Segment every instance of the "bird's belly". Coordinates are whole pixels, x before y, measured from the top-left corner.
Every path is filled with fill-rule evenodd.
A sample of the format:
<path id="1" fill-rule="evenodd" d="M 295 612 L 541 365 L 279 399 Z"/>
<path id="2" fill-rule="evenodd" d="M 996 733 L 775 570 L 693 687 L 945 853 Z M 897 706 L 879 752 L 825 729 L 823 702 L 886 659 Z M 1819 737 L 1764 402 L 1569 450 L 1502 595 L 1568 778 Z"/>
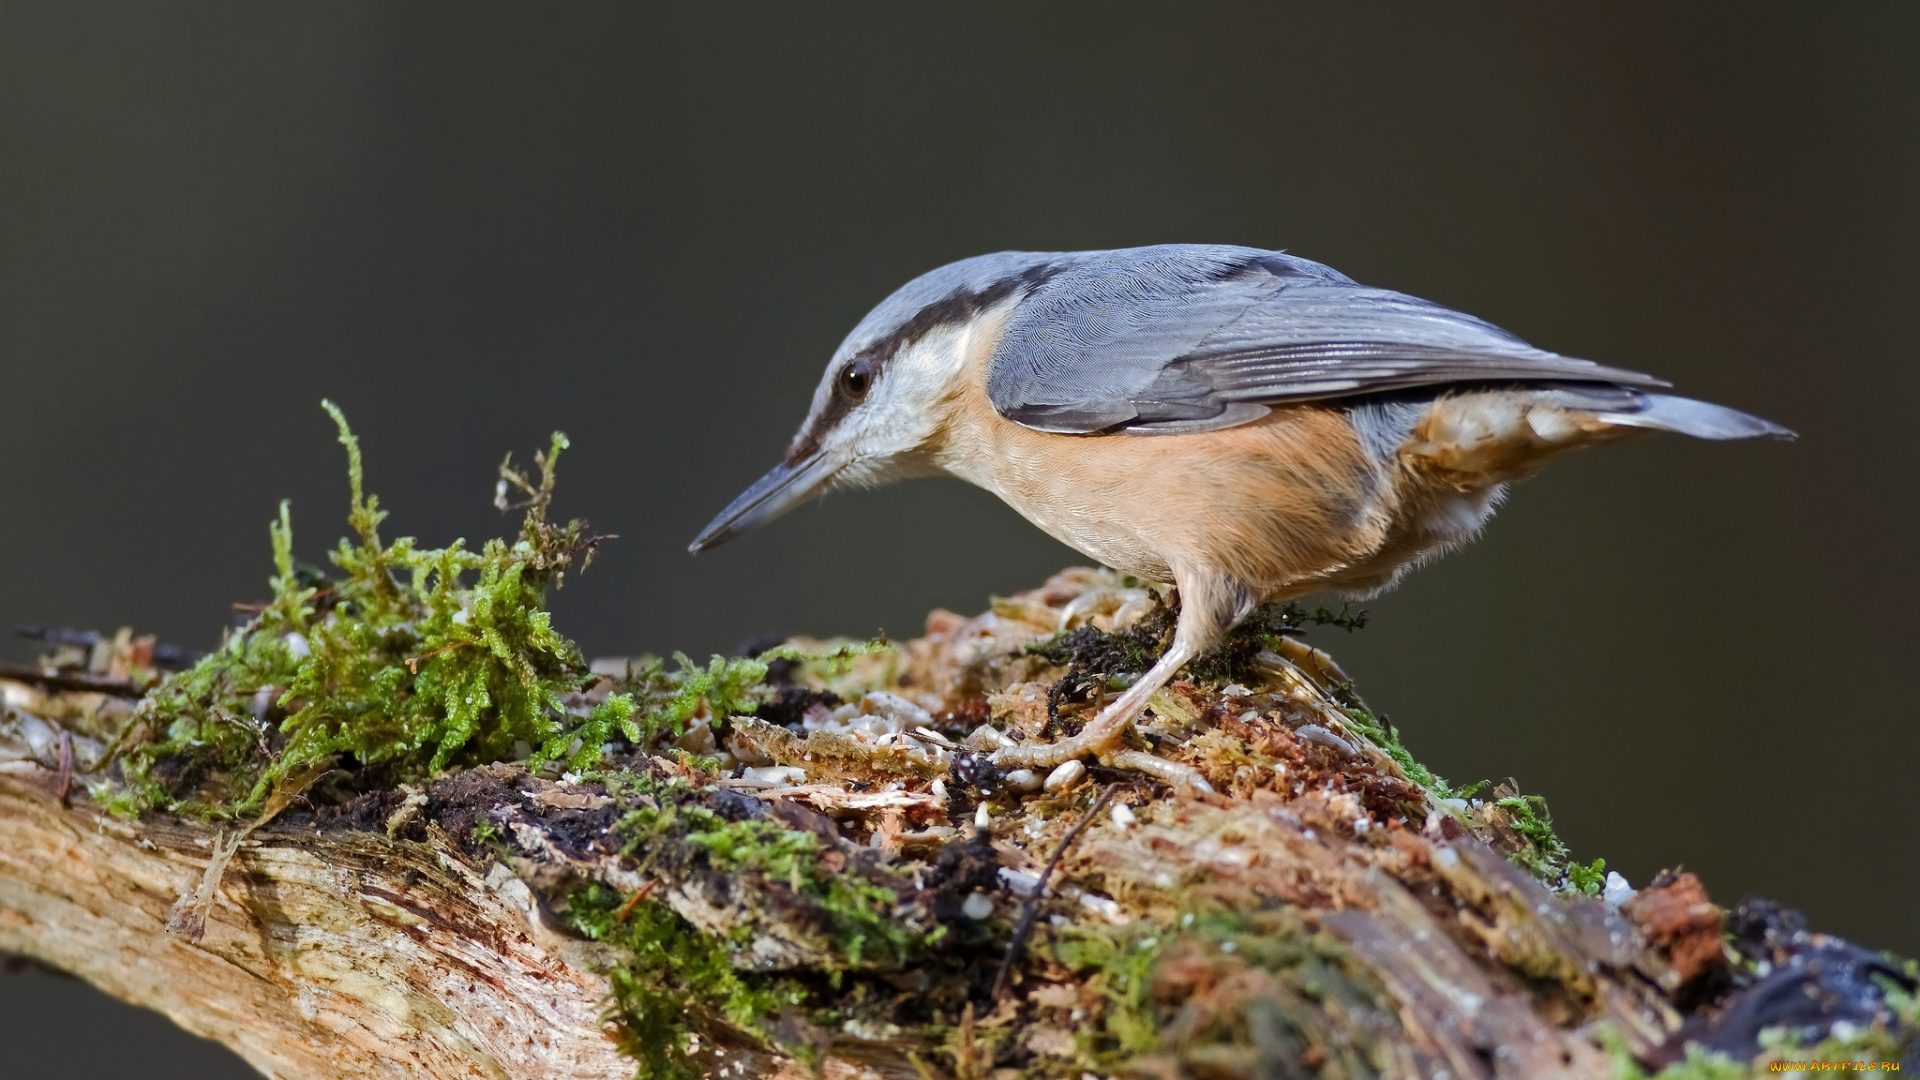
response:
<path id="1" fill-rule="evenodd" d="M 1050 535 L 1105 565 L 1152 580 L 1171 581 L 1179 567 L 1226 575 L 1266 600 L 1326 589 L 1361 596 L 1390 587 L 1404 571 L 1473 538 L 1497 506 L 1507 483 L 1568 448 L 1617 437 L 1624 431 L 1588 414 L 1523 390 L 1440 395 L 1403 413 L 1388 431 L 1375 422 L 1358 429 L 1351 410 L 1308 404 L 1274 409 L 1266 418 L 1237 427 L 1178 435 L 1064 435 L 1034 431 L 987 412 L 955 426 L 962 433 L 938 459 L 945 470 L 991 490 Z"/>
<path id="2" fill-rule="evenodd" d="M 1325 579 L 1367 558 L 1385 536 L 1387 480 L 1338 411 L 1298 406 L 1238 428 L 1182 435 L 1056 435 L 1005 424 L 992 430 L 995 445 L 945 461 L 948 470 L 991 490 L 1049 534 L 1106 565 L 1152 580 L 1172 581 L 1174 568 L 1184 565 L 1225 572 L 1265 597 L 1301 592 L 1303 583 Z"/>
<path id="3" fill-rule="evenodd" d="M 1069 501 L 1052 501 L 1026 507 L 1009 499 L 1009 503 L 1026 518 L 1051 536 L 1105 566 L 1152 581 L 1172 582 L 1172 571 L 1163 549 L 1115 519 L 1104 507 Z"/>

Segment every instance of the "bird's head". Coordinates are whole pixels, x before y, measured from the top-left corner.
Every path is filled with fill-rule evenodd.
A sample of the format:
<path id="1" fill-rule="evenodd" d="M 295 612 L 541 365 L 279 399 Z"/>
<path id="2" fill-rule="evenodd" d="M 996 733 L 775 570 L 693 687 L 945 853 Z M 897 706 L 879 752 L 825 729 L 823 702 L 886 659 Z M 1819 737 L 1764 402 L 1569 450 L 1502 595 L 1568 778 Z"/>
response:
<path id="1" fill-rule="evenodd" d="M 869 313 L 837 349 L 815 391 L 808 415 L 781 462 L 728 505 L 689 546 L 698 553 L 765 523 L 821 493 L 838 488 L 873 485 L 939 472 L 933 456 L 957 397 L 967 391 L 964 376 L 977 350 L 991 349 L 1007 314 L 1044 275 L 1048 255 L 1010 252 L 953 263 L 909 282 Z"/>

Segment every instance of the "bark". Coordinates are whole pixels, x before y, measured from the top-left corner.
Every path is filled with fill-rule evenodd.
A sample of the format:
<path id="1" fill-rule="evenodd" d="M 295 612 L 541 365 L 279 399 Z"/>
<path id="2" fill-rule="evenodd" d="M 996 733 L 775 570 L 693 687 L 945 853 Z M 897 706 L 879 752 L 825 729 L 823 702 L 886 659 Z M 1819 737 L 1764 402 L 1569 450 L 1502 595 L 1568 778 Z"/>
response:
<path id="1" fill-rule="evenodd" d="M 814 832 L 833 871 L 895 882 L 901 925 L 951 927 L 945 945 L 896 959 L 850 960 L 796 879 L 721 868 L 671 833 L 625 852 L 611 825 L 630 802 L 599 784 L 559 783 L 499 764 L 335 806 L 297 807 L 239 841 L 231 862 L 208 878 L 211 856 L 233 830 L 161 817 L 123 821 L 94 806 L 79 783 L 107 760 L 100 726 L 122 705 L 60 696 L 98 692 L 12 681 L 0 745 L 0 950 L 41 960 L 225 1044 L 274 1077 L 621 1077 L 636 1069 L 618 1046 L 624 1020 L 602 1021 L 620 950 L 581 939 L 556 912 L 587 881 L 666 908 L 727 948 L 737 970 L 801 978 L 845 1019 L 836 1028 L 790 1012 L 756 1025 L 718 1015 L 687 987 L 687 1061 L 706 1075 L 988 1080 L 1104 1072 L 1199 1080 L 1302 1076 L 1611 1077 L 1632 1061 L 1651 1069 L 1678 1059 L 1689 1040 L 1752 1059 L 1761 1029 L 1800 1021 L 1817 1041 L 1841 1018 L 1911 1053 L 1912 1029 L 1885 994 L 1901 969 L 1841 941 L 1797 932 L 1792 915 L 1760 902 L 1723 912 L 1689 875 L 1663 877 L 1623 905 L 1554 891 L 1509 859 L 1544 866 L 1558 858 L 1508 791 L 1459 805 L 1443 801 L 1351 710 L 1337 665 L 1296 642 L 1239 661 L 1253 686 L 1184 683 L 1159 698 L 1144 747 L 1205 775 L 1212 793 L 1100 768 L 1048 791 L 1023 791 L 1025 778 L 975 775 L 965 752 L 901 738 L 900 712 L 931 708 L 953 732 L 985 719 L 1004 739 L 1099 703 L 1070 701 L 1074 668 L 1022 651 L 1068 620 L 1125 627 L 1139 598 L 1101 574 L 1064 575 L 971 621 L 939 612 L 898 660 L 845 674 L 839 691 L 887 690 L 865 700 L 866 730 L 736 720 L 726 752 L 737 768 L 717 779 L 656 758 L 632 766 L 685 784 L 711 812 Z M 208 903 L 202 935 L 168 931 L 197 896 Z M 1002 959 L 1022 915 L 1030 930 L 1003 981 Z M 1088 819 L 1097 794 L 1116 804 Z"/>
<path id="2" fill-rule="evenodd" d="M 52 776 L 0 775 L 0 949 L 60 967 L 129 1002 L 159 1010 L 189 1031 L 223 1042 L 267 1075 L 285 1077 L 614 1077 L 632 1073 L 598 1023 L 607 980 L 594 972 L 589 946 L 544 929 L 527 886 L 510 876 L 493 879 L 450 844 L 390 841 L 380 833 L 270 829 L 245 840 L 225 872 L 199 942 L 166 931 L 171 908 L 198 886 L 209 861 L 215 830 L 176 821 L 123 822 L 83 804 L 67 810 L 51 795 Z"/>

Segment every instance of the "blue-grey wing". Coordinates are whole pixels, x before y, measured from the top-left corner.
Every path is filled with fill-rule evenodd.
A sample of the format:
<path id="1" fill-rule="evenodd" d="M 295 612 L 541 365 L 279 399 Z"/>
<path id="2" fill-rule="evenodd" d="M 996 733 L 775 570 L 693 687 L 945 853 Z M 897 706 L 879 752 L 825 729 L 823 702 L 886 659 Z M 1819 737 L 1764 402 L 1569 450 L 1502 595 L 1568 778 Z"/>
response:
<path id="1" fill-rule="evenodd" d="M 1175 245 L 1079 255 L 1060 262 L 1014 311 L 988 368 L 988 394 L 998 413 L 1026 426 L 1056 432 L 1205 430 L 1254 420 L 1275 404 L 1354 396 L 1404 388 L 1482 381 L 1579 382 L 1648 387 L 1666 385 L 1655 378 L 1539 350 L 1490 323 L 1405 294 L 1363 286 L 1320 264 L 1274 252 L 1246 248 Z"/>

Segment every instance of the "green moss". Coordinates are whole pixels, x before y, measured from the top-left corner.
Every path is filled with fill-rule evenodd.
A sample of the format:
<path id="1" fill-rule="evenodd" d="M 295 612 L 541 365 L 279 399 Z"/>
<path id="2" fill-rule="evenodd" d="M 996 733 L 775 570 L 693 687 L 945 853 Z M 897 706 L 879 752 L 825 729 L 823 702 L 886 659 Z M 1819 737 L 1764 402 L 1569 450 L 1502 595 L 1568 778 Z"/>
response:
<path id="1" fill-rule="evenodd" d="M 641 745 L 660 737 L 679 738 L 696 722 L 716 725 L 735 714 L 751 714 L 764 697 L 763 681 L 768 669 L 765 658 L 725 658 L 715 654 L 704 669 L 680 653 L 673 654 L 678 669 L 669 673 L 659 659 L 645 658 L 627 674 L 621 686 L 640 703 L 640 718 L 628 738 Z"/>
<path id="2" fill-rule="evenodd" d="M 1510 861 L 1526 869 L 1540 881 L 1561 891 L 1590 896 L 1598 895 L 1604 884 L 1605 860 L 1597 860 L 1589 866 L 1573 860 L 1570 849 L 1556 834 L 1545 798 L 1536 795 L 1500 794 L 1511 790 L 1503 787 L 1489 803 L 1484 815 L 1500 835 L 1507 839 L 1507 856 Z"/>
<path id="3" fill-rule="evenodd" d="M 1141 1057 L 1157 1049 L 1160 1020 L 1152 999 L 1153 973 L 1163 949 L 1166 932 L 1149 925 L 1137 925 L 1114 929 L 1075 926 L 1067 928 L 1052 947 L 1053 959 L 1086 977 L 1086 985 L 1104 997 L 1106 1006 L 1098 1026 L 1081 1031 L 1081 1052 L 1090 1064 L 1105 1066 Z"/>
<path id="4" fill-rule="evenodd" d="M 653 804 L 627 813 L 615 827 L 627 844 L 623 852 L 639 859 L 644 869 L 680 844 L 702 852 L 709 866 L 739 878 L 750 874 L 787 888 L 797 904 L 810 909 L 834 947 L 841 970 L 877 965 L 897 968 L 941 936 L 938 928 L 925 932 L 895 911 L 899 893 L 858 874 L 827 868 L 821 839 L 814 833 L 790 829 L 764 819 L 732 820 L 702 804 L 697 790 L 680 778 L 662 781 L 646 774 L 628 773 L 615 786 L 646 797 Z"/>
<path id="5" fill-rule="evenodd" d="M 830 865 L 820 837 L 763 819 L 734 820 L 709 804 L 713 791 L 685 777 L 637 767 L 593 773 L 623 806 L 638 805 L 614 825 L 639 873 L 660 882 L 689 881 L 717 871 L 736 900 L 743 920 L 728 933 L 705 933 L 659 902 L 620 897 L 601 883 L 589 884 L 569 894 L 566 915 L 576 932 L 619 949 L 606 1018 L 619 1029 L 623 1051 L 637 1061 L 639 1077 L 685 1080 L 703 1073 L 691 1035 L 746 1037 L 807 1062 L 821 1055 L 820 1031 L 869 1012 L 891 1013 L 896 995 L 883 981 L 865 985 L 875 970 L 896 971 L 928 956 L 930 947 L 945 936 L 943 926 L 924 933 L 917 919 L 898 910 L 898 893 L 843 865 Z M 831 956 L 789 976 L 755 971 L 749 960 L 760 918 L 777 918 L 784 934 L 803 928 L 820 931 Z"/>
<path id="6" fill-rule="evenodd" d="M 384 543 L 378 531 L 386 513 L 365 489 L 360 446 L 338 408 L 325 402 L 348 458 L 350 538 L 330 553 L 339 576 L 324 580 L 295 567 L 289 505 L 270 526 L 274 565 L 271 603 L 196 666 L 169 679 L 142 703 L 121 761 L 129 793 L 122 809 L 164 808 L 219 817 L 254 813 L 277 784 L 332 761 L 355 766 L 368 781 L 394 783 L 420 779 L 451 766 L 502 760 L 538 746 L 540 760 L 564 758 L 577 765 L 599 758 L 601 745 L 615 730 L 638 739 L 632 698 L 617 694 L 592 710 L 570 709 L 562 697 L 590 681 L 577 647 L 553 629 L 544 599 L 572 566 L 586 567 L 599 540 L 578 519 L 559 526 L 546 518 L 564 437 L 556 432 L 548 452 L 535 455 L 538 481 L 503 462 L 497 505 L 508 510 L 506 494 L 518 489 L 525 514 L 516 540 L 491 539 L 476 553 L 457 540 L 445 548 L 424 548 L 410 537 Z"/>
<path id="7" fill-rule="evenodd" d="M 1333 938 L 1308 928 L 1294 909 L 1279 907 L 1257 911 L 1220 911 L 1183 915 L 1175 927 L 1068 928 L 1051 948 L 1054 959 L 1077 973 L 1106 1000 L 1103 1013 L 1080 1033 L 1080 1058 L 1067 1073 L 1091 1069 L 1125 1072 L 1129 1064 L 1156 1053 L 1181 1062 L 1187 1075 L 1285 1075 L 1310 1050 L 1322 1061 L 1318 1075 L 1330 1077 L 1377 1076 L 1397 1025 L 1392 997 Z M 1372 1032 L 1375 1042 L 1355 1041 L 1353 1032 Z"/>
<path id="8" fill-rule="evenodd" d="M 1627 1055 L 1616 1054 L 1615 1080 L 1721 1080 L 1743 1080 L 1758 1075 L 1759 1071 L 1723 1052 L 1706 1050 L 1697 1044 L 1688 1044 L 1686 1058 L 1665 1067 L 1655 1074 L 1648 1074 Z"/>
<path id="9" fill-rule="evenodd" d="M 1566 867 L 1565 892 L 1588 897 L 1599 897 L 1604 890 L 1606 871 L 1606 861 L 1602 858 L 1597 858 L 1589 865 L 1583 865 L 1576 861 L 1570 861 Z"/>
<path id="10" fill-rule="evenodd" d="M 807 994 L 797 984 L 736 971 L 721 940 L 700 932 L 666 906 L 652 901 L 633 903 L 596 881 L 568 896 L 566 919 L 583 937 L 617 946 L 623 959 L 608 972 L 613 992 L 603 1019 L 618 1028 L 621 1051 L 636 1062 L 636 1075 L 644 1080 L 693 1080 L 705 1073 L 690 1056 L 693 1032 L 722 1024 L 763 1041 L 769 1036 L 764 1022 L 783 1008 L 803 1003 Z"/>
<path id="11" fill-rule="evenodd" d="M 1606 870 L 1604 858 L 1585 865 L 1573 859 L 1571 850 L 1557 835 L 1544 797 L 1520 794 L 1504 786 L 1477 814 L 1505 834 L 1508 858 L 1545 884 L 1563 893 L 1597 898 L 1604 889 Z M 1420 763 L 1401 743 L 1396 729 L 1383 718 L 1378 718 L 1362 705 L 1352 703 L 1344 710 L 1353 727 L 1383 749 L 1400 767 L 1407 777 L 1437 799 L 1460 807 L 1489 785 L 1484 780 L 1458 789 Z"/>
<path id="12" fill-rule="evenodd" d="M 1408 779 L 1439 799 L 1464 798 L 1463 792 L 1453 787 L 1421 763 L 1404 747 L 1395 728 L 1383 718 L 1376 718 L 1365 706 L 1349 705 L 1344 711 L 1353 728 L 1374 742 L 1396 762 Z"/>

